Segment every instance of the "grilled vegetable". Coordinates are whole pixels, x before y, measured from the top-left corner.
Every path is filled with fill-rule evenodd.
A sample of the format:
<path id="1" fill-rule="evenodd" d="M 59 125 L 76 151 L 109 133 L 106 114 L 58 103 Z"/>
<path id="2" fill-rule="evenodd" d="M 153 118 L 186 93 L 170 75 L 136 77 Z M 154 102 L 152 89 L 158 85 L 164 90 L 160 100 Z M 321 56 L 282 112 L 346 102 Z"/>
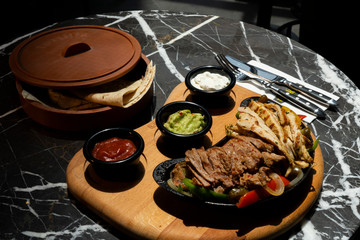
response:
<path id="1" fill-rule="evenodd" d="M 211 201 L 213 200 L 219 202 L 228 202 L 228 195 L 226 194 L 218 193 L 209 189 L 203 188 L 205 187 L 200 187 L 194 184 L 193 183 L 191 179 L 185 178 L 181 181 L 187 186 L 189 190 L 192 195 L 197 197 L 202 200 Z"/>
<path id="2" fill-rule="evenodd" d="M 247 193 L 241 197 L 239 201 L 236 205 L 238 208 L 242 208 L 248 206 L 257 202 L 271 195 L 266 189 L 271 189 L 272 192 L 279 192 L 278 188 L 281 188 L 281 185 L 286 186 L 290 182 L 284 177 L 279 176 L 279 178 L 282 182 L 279 187 L 278 180 L 279 179 L 274 179 L 267 183 L 266 187 L 262 188 L 255 189 Z"/>

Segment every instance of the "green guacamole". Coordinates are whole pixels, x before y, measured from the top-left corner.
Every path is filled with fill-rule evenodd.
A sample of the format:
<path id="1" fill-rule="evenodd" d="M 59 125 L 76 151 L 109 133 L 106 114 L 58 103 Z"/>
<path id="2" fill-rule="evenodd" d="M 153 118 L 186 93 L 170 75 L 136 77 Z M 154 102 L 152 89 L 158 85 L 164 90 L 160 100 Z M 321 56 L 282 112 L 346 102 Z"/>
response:
<path id="1" fill-rule="evenodd" d="M 170 115 L 166 123 L 164 124 L 165 128 L 172 132 L 179 134 L 192 134 L 200 131 L 206 126 L 205 119 L 204 121 L 205 117 L 202 114 L 198 113 L 191 113 L 191 111 L 187 109 L 183 110 L 180 110 Z"/>

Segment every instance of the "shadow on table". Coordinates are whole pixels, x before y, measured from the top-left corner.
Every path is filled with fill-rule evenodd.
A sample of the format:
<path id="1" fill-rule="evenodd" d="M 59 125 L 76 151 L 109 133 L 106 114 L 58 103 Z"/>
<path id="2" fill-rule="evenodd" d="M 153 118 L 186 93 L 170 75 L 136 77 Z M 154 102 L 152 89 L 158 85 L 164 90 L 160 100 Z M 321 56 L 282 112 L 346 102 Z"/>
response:
<path id="1" fill-rule="evenodd" d="M 135 116 L 131 119 L 126 122 L 124 122 L 117 124 L 110 124 L 107 126 L 101 126 L 99 123 L 99 127 L 95 127 L 91 129 L 78 131 L 68 131 L 51 128 L 40 124 L 32 120 L 29 124 L 31 129 L 35 129 L 35 130 L 43 135 L 59 139 L 68 140 L 85 140 L 93 134 L 97 132 L 106 128 L 119 127 L 134 129 L 136 129 L 148 123 L 152 120 L 152 116 L 154 111 L 152 104 L 149 104 L 143 111 Z"/>
<path id="2" fill-rule="evenodd" d="M 209 111 L 211 115 L 221 115 L 225 114 L 230 111 L 235 107 L 235 103 L 236 104 L 234 99 L 236 99 L 235 93 L 232 91 L 229 96 L 223 96 L 217 97 L 207 98 L 196 96 L 191 94 L 186 97 L 186 101 L 189 101 L 197 103 L 203 106 Z"/>
<path id="3" fill-rule="evenodd" d="M 130 169 L 128 168 L 123 171 L 116 171 L 116 174 L 100 173 L 95 170 L 92 165 L 88 165 L 85 170 L 85 178 L 89 185 L 94 188 L 99 190 L 103 192 L 120 192 L 125 191 L 137 185 L 143 178 L 145 173 L 145 169 L 144 165 L 141 161 L 138 165 Z"/>
<path id="4" fill-rule="evenodd" d="M 156 144 L 158 150 L 165 156 L 172 159 L 184 157 L 186 151 L 192 148 L 199 148 L 203 145 L 206 149 L 212 145 L 212 132 L 208 133 L 208 134 L 193 141 L 177 141 L 165 136 L 161 136 L 157 139 Z"/>

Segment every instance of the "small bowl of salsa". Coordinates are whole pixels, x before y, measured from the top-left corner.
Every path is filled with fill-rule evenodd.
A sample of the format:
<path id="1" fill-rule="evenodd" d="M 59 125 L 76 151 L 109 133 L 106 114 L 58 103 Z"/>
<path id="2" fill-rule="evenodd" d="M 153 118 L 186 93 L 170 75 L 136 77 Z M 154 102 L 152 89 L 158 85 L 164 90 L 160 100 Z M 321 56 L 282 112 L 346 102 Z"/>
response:
<path id="1" fill-rule="evenodd" d="M 182 140 L 193 140 L 205 135 L 210 129 L 212 125 L 212 118 L 209 112 L 202 106 L 198 104 L 193 102 L 183 101 L 177 101 L 165 105 L 157 112 L 156 119 L 156 125 L 163 135 L 169 137 L 173 139 Z"/>
<path id="2" fill-rule="evenodd" d="M 89 161 L 96 170 L 113 172 L 122 169 L 128 169 L 128 167 L 134 167 L 138 165 L 140 157 L 144 149 L 144 141 L 140 134 L 131 129 L 125 128 L 107 128 L 96 133 L 86 140 L 83 147 L 83 154 L 87 161 Z"/>
<path id="3" fill-rule="evenodd" d="M 212 98 L 220 96 L 228 96 L 232 89 L 236 83 L 236 79 L 233 73 L 226 69 L 221 66 L 202 66 L 195 68 L 188 72 L 185 78 L 185 83 L 186 87 L 190 90 L 191 94 L 201 97 Z"/>

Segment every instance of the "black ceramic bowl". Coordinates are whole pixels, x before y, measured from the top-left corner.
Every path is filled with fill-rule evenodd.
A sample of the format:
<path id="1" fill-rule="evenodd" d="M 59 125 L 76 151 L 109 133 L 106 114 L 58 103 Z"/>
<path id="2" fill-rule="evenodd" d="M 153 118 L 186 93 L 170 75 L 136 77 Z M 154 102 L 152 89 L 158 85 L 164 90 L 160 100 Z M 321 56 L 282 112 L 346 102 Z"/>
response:
<path id="1" fill-rule="evenodd" d="M 173 102 L 163 106 L 157 113 L 156 118 L 156 124 L 159 130 L 166 136 L 176 140 L 193 140 L 205 135 L 210 129 L 212 125 L 212 118 L 209 112 L 202 106 L 198 104 L 193 102 L 183 101 L 176 101 L 178 102 Z M 164 126 L 164 124 L 168 119 L 170 115 L 180 110 L 184 110 L 185 109 L 189 109 L 193 113 L 199 113 L 205 116 L 205 120 L 206 126 L 200 131 L 196 133 L 192 134 L 180 134 L 174 133 L 168 130 Z"/>
<path id="2" fill-rule="evenodd" d="M 91 163 L 95 170 L 100 171 L 103 173 L 109 172 L 113 173 L 120 170 L 127 169 L 130 167 L 134 167 L 138 165 L 140 157 L 144 149 L 144 143 L 143 139 L 140 134 L 131 129 L 125 128 L 109 128 L 100 131 L 91 136 L 84 144 L 83 148 L 83 152 L 85 159 Z M 93 157 L 92 151 L 96 143 L 109 139 L 115 137 L 117 137 L 125 139 L 129 139 L 133 142 L 137 149 L 134 154 L 122 160 L 114 161 L 105 161 L 99 160 Z"/>
<path id="3" fill-rule="evenodd" d="M 192 70 L 187 74 L 185 79 L 185 83 L 187 87 L 193 95 L 195 95 L 208 98 L 212 97 L 225 96 L 229 95 L 229 94 L 236 83 L 236 79 L 234 74 L 228 70 L 220 66 L 201 66 Z M 221 89 L 217 90 L 203 90 L 196 87 L 192 84 L 192 79 L 198 75 L 199 74 L 206 72 L 207 71 L 211 73 L 216 73 L 229 78 L 230 80 L 230 84 L 225 87 Z"/>

